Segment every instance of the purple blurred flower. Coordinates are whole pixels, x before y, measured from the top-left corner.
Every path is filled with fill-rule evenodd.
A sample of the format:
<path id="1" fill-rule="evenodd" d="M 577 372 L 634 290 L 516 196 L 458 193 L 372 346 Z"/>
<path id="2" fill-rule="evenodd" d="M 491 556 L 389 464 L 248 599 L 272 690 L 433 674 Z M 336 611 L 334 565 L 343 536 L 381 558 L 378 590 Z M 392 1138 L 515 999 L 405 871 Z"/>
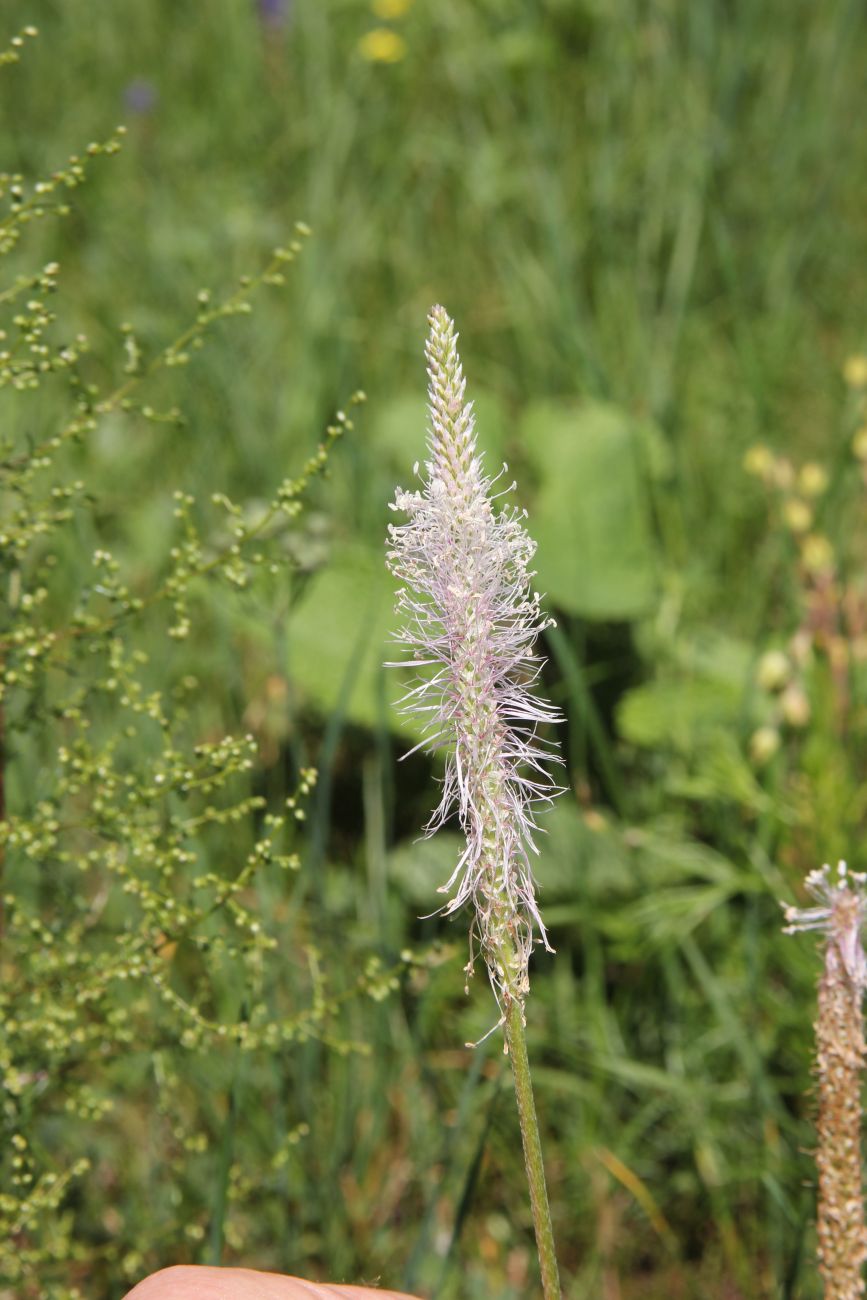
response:
<path id="1" fill-rule="evenodd" d="M 421 716 L 428 735 L 419 747 L 444 748 L 447 756 L 441 801 L 426 830 L 432 835 L 456 809 L 467 845 L 442 893 L 457 887 L 445 910 L 449 914 L 469 899 L 474 905 L 473 937 L 479 942 L 500 1007 L 524 999 L 528 986 L 527 968 L 536 930 L 549 947 L 536 902 L 529 852 L 534 852 L 535 810 L 556 792 L 548 768 L 552 756 L 537 739 L 537 725 L 559 720 L 554 708 L 531 692 L 542 666 L 534 647 L 539 632 L 547 625 L 531 583 L 535 546 L 523 526 L 524 511 L 495 507 L 494 480 L 485 473 L 476 445 L 472 405 L 464 402 L 465 386 L 453 323 L 441 306 L 432 309 L 427 347 L 430 425 L 424 490 L 397 491 L 392 508 L 408 515 L 408 523 L 389 526 L 388 567 L 403 585 L 397 596 L 397 609 L 406 621 L 395 639 L 409 650 L 408 664 L 433 670 L 418 675 L 402 701 L 404 712 Z"/>
<path id="2" fill-rule="evenodd" d="M 277 28 L 286 24 L 291 19 L 293 4 L 293 0 L 256 0 L 260 19 L 265 26 Z"/>
<path id="3" fill-rule="evenodd" d="M 158 97 L 156 89 L 151 81 L 143 78 L 136 78 L 126 86 L 124 93 L 124 104 L 132 112 L 139 115 L 148 115 L 156 105 Z"/>

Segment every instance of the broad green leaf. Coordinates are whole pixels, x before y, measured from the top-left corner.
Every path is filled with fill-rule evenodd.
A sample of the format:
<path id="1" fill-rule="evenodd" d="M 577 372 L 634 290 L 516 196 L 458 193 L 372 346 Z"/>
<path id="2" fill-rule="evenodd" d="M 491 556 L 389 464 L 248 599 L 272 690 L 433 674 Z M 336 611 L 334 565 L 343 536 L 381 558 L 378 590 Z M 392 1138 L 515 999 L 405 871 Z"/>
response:
<path id="1" fill-rule="evenodd" d="M 750 679 L 756 657 L 755 648 L 748 642 L 710 628 L 703 628 L 688 636 L 678 636 L 671 646 L 671 652 L 678 666 L 691 675 L 733 685 L 742 690 Z"/>
<path id="2" fill-rule="evenodd" d="M 734 723 L 741 707 L 742 691 L 729 683 L 705 679 L 676 681 L 664 680 L 644 684 L 628 692 L 621 701 L 617 711 L 617 730 L 621 736 L 632 744 L 647 748 L 677 749 L 682 752 L 691 752 L 700 739 L 724 725 Z"/>
<path id="3" fill-rule="evenodd" d="M 449 879 L 464 850 L 465 842 L 459 834 L 443 830 L 431 837 L 401 842 L 388 856 L 388 876 L 409 902 L 426 914 L 436 911 L 448 902 L 447 895 L 437 892 Z"/>
<path id="4" fill-rule="evenodd" d="M 751 689 L 754 652 L 747 643 L 707 630 L 680 641 L 674 649 L 676 662 L 669 669 L 669 675 L 631 690 L 621 701 L 616 715 L 619 734 L 632 744 L 662 752 L 676 751 L 686 760 L 679 769 L 670 763 L 665 778 L 666 790 L 680 797 L 698 801 L 723 800 L 759 814 L 769 806 L 768 796 L 758 782 L 738 739 L 766 719 L 768 700 Z"/>
<path id="5" fill-rule="evenodd" d="M 287 620 L 288 672 L 299 704 L 306 704 L 326 714 L 338 710 L 352 723 L 373 728 L 385 722 L 391 729 L 414 737 L 411 723 L 398 715 L 392 704 L 401 694 L 401 671 L 383 669 L 383 663 L 396 657 L 389 639 L 396 626 L 393 611 L 394 584 L 386 569 L 384 553 L 356 543 L 337 549 L 326 565 L 312 577 Z"/>
<path id="6" fill-rule="evenodd" d="M 539 546 L 536 561 L 540 585 L 554 605 L 590 619 L 635 619 L 647 613 L 654 603 L 656 591 L 656 559 L 642 469 L 643 461 L 634 422 L 616 407 L 597 403 L 572 404 L 546 402 L 529 406 L 520 423 L 522 445 L 535 470 L 539 484 L 532 515 L 531 530 Z"/>
<path id="7" fill-rule="evenodd" d="M 538 884 L 543 918 L 547 903 L 570 898 L 607 900 L 630 893 L 632 879 L 627 853 L 618 829 L 599 818 L 594 822 L 587 818 L 568 794 L 564 792 L 550 808 L 541 812 L 538 821 L 541 833 L 534 838 L 540 853 L 532 858 L 533 872 Z"/>
<path id="8" fill-rule="evenodd" d="M 673 750 L 684 756 L 689 770 L 679 772 L 670 768 L 665 781 L 669 793 L 694 800 L 721 800 L 735 803 L 756 813 L 768 808 L 768 797 L 757 780 L 736 738 L 746 723 L 759 720 L 755 707 L 748 708 L 742 684 L 734 677 L 730 680 L 702 678 L 648 683 L 629 692 L 620 703 L 617 713 L 617 728 L 620 735 L 634 745 L 669 753 Z"/>

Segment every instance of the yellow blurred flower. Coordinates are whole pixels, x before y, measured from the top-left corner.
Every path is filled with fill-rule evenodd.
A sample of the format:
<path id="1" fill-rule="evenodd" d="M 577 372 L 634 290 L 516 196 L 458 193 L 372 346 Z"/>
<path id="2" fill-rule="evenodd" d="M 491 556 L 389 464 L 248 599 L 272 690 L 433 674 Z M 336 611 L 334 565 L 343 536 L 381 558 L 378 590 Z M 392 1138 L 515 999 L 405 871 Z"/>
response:
<path id="1" fill-rule="evenodd" d="M 793 683 L 783 693 L 780 700 L 781 711 L 784 719 L 792 727 L 801 728 L 806 726 L 810 719 L 810 705 L 806 694 L 800 685 Z"/>
<path id="2" fill-rule="evenodd" d="M 773 456 L 767 447 L 761 444 L 756 444 L 748 449 L 743 458 L 743 467 L 748 474 L 758 477 L 765 477 L 773 464 Z"/>
<path id="3" fill-rule="evenodd" d="M 608 823 L 604 815 L 598 809 L 592 808 L 584 811 L 584 822 L 588 829 L 595 833 L 600 833 L 607 829 Z"/>
<path id="4" fill-rule="evenodd" d="M 791 673 L 791 666 L 788 658 L 782 651 L 772 650 L 763 654 L 758 664 L 756 677 L 760 686 L 767 691 L 775 691 L 781 689 L 787 682 Z"/>
<path id="5" fill-rule="evenodd" d="M 372 62 L 395 63 L 401 60 L 405 55 L 407 47 L 404 38 L 389 28 L 373 28 L 359 41 L 359 51 L 364 58 Z"/>
<path id="6" fill-rule="evenodd" d="M 825 491 L 828 485 L 828 474 L 823 466 L 815 462 L 807 462 L 801 469 L 798 482 L 801 492 L 808 497 L 818 497 Z"/>
<path id="7" fill-rule="evenodd" d="M 808 505 L 800 499 L 793 498 L 786 501 L 784 507 L 784 519 L 788 527 L 795 533 L 805 533 L 811 526 L 813 519 L 812 511 Z"/>
<path id="8" fill-rule="evenodd" d="M 412 4 L 412 0 L 372 0 L 371 9 L 377 18 L 385 20 L 392 20 L 401 18 L 407 13 Z"/>
<path id="9" fill-rule="evenodd" d="M 867 460 L 867 425 L 858 429 L 853 437 L 852 445 L 855 456 L 860 460 Z"/>
<path id="10" fill-rule="evenodd" d="M 776 754 L 780 747 L 780 735 L 776 728 L 769 726 L 762 726 L 752 736 L 749 743 L 750 755 L 755 765 L 762 766 Z"/>
<path id="11" fill-rule="evenodd" d="M 834 553 L 833 548 L 828 538 L 820 534 L 812 534 L 804 539 L 801 552 L 804 565 L 809 572 L 816 573 L 832 568 L 834 561 Z"/>
<path id="12" fill-rule="evenodd" d="M 867 387 L 867 356 L 861 355 L 853 355 L 846 360 L 843 370 L 844 379 L 847 385 L 854 388 L 862 388 Z"/>

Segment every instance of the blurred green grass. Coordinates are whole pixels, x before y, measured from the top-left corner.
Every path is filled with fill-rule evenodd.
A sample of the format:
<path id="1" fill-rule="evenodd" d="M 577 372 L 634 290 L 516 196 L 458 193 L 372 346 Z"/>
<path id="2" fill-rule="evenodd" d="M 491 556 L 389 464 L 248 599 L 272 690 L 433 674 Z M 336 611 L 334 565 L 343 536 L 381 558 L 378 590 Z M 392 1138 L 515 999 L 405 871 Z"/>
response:
<path id="1" fill-rule="evenodd" d="M 72 219 L 35 235 L 27 257 L 57 257 L 76 325 L 91 335 L 99 375 L 122 353 L 117 324 L 129 319 L 146 346 L 174 335 L 203 286 L 222 291 L 305 219 L 315 231 L 286 296 L 260 302 L 245 331 L 228 328 L 165 389 L 189 417 L 183 433 L 135 420 L 106 424 L 78 455 L 100 500 L 99 534 L 144 586 L 161 561 L 171 489 L 222 490 L 253 504 L 306 455 L 335 406 L 361 385 L 370 401 L 316 500 L 308 573 L 263 597 L 204 609 L 200 631 L 172 668 L 199 677 L 196 726 L 255 729 L 268 760 L 263 780 L 280 795 L 287 755 L 323 768 L 299 892 L 304 922 L 333 966 L 445 937 L 453 958 L 383 1006 L 352 1009 L 346 1032 L 372 1047 L 366 1059 L 334 1057 L 314 1043 L 212 1078 L 178 1057 L 179 1091 L 215 1096 L 211 1138 L 222 1141 L 226 1097 L 236 1095 L 232 1144 L 240 1179 L 254 1178 L 283 1134 L 307 1122 L 280 1186 L 240 1187 L 227 1212 L 223 1258 L 338 1277 L 377 1278 L 441 1297 L 524 1296 L 533 1288 L 516 1127 L 495 1053 L 463 1051 L 492 1021 L 483 981 L 463 1000 L 461 925 L 422 920 L 445 867 L 411 844 L 433 796 L 428 764 L 393 765 L 400 744 L 379 662 L 389 605 L 379 560 L 393 482 L 408 482 L 423 437 L 421 348 L 428 306 L 442 300 L 461 327 L 463 360 L 491 457 L 507 457 L 540 538 L 540 580 L 561 613 L 548 685 L 567 710 L 570 794 L 552 818 L 539 873 L 558 956 L 537 962 L 529 1025 L 569 1296 L 813 1295 L 816 1284 L 801 1242 L 812 1216 L 806 1116 L 813 962 L 802 944 L 780 938 L 776 896 L 788 894 L 814 854 L 864 856 L 856 799 L 862 750 L 860 713 L 844 745 L 828 714 L 814 716 L 806 756 L 755 774 L 745 750 L 761 714 L 750 677 L 761 646 L 788 622 L 793 600 L 784 539 L 766 535 L 763 499 L 742 473 L 743 452 L 759 440 L 796 457 L 844 457 L 841 362 L 864 338 L 866 136 L 859 130 L 867 36 L 858 4 L 695 3 L 414 3 L 398 21 L 406 56 L 391 65 L 364 60 L 358 42 L 378 21 L 361 0 L 296 0 L 269 26 L 254 0 L 217 0 L 191 10 L 160 0 L 119 8 L 36 0 L 5 11 L 7 27 L 35 21 L 42 37 L 0 80 L 5 168 L 36 176 L 126 121 L 125 151 L 73 197 Z M 149 1266 L 201 1249 L 165 1207 L 153 1215 L 144 1156 L 139 1195 L 106 1221 L 93 1192 L 87 1232 L 143 1233 Z M 211 1226 L 215 1145 L 193 1163 L 180 1203 L 198 1205 Z M 103 1123 L 135 1132 L 152 1121 L 139 1111 Z M 106 1178 L 118 1147 L 107 1138 Z"/>

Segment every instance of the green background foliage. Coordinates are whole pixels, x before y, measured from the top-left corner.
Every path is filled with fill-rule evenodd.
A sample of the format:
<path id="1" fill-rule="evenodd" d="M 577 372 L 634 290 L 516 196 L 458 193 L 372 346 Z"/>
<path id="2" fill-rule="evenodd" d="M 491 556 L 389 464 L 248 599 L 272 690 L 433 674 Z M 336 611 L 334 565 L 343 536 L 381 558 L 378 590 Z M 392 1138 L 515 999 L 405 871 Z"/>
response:
<path id="1" fill-rule="evenodd" d="M 364 0 L 94 6 L 81 0 L 17 0 L 3 9 L 4 38 L 32 21 L 41 33 L 0 76 L 4 169 L 31 187 L 125 123 L 121 152 L 89 160 L 86 184 L 58 188 L 69 214 L 23 223 L 0 289 L 36 277 L 0 310 L 20 360 L 45 343 L 51 363 L 32 392 L 12 359 L 0 389 L 5 783 L 3 987 L 0 1295 L 118 1297 L 149 1268 L 214 1260 L 406 1288 L 437 1300 L 525 1297 L 536 1287 L 516 1117 L 495 1036 L 473 1051 L 496 1014 L 483 978 L 464 993 L 465 925 L 430 915 L 457 851 L 453 834 L 418 842 L 439 768 L 422 754 L 396 762 L 417 738 L 393 710 L 400 683 L 384 672 L 392 595 L 382 558 L 389 499 L 424 453 L 424 318 L 437 300 L 454 316 L 488 465 L 507 461 L 538 546 L 538 583 L 558 621 L 546 636 L 546 690 L 564 710 L 565 792 L 546 822 L 537 876 L 556 955 L 535 960 L 528 1028 L 567 1296 L 816 1296 L 809 1084 L 815 957 L 809 940 L 782 937 L 778 899 L 796 897 L 805 870 L 841 855 L 863 868 L 864 672 L 863 379 L 843 365 L 864 341 L 865 22 L 858 5 L 564 0 L 416 1 L 389 19 Z M 0 230 L 17 229 L 19 203 L 5 182 Z M 81 420 L 40 468 L 33 448 Z M 783 682 L 761 671 L 767 650 L 786 653 Z M 391 62 L 371 57 L 378 28 L 393 32 Z M 829 481 L 817 494 L 799 472 L 816 462 Z M 172 345 L 192 323 L 205 346 Z M 319 780 L 287 811 L 310 766 Z M 293 253 L 256 284 L 278 246 Z"/>

